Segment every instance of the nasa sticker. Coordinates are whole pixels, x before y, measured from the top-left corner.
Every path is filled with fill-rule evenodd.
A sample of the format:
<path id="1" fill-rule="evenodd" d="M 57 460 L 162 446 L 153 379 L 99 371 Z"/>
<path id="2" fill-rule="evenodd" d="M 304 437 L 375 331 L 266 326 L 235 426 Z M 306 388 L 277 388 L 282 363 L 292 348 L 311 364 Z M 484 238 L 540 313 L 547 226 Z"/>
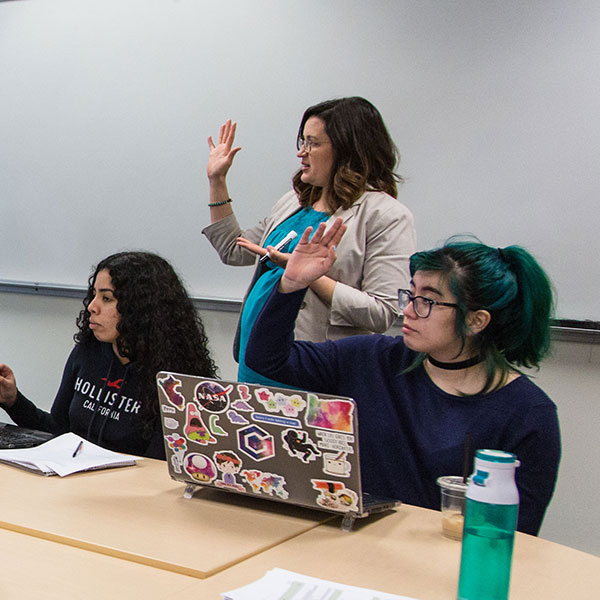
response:
<path id="1" fill-rule="evenodd" d="M 194 397 L 201 409 L 214 413 L 222 413 L 226 411 L 230 402 L 229 395 L 233 389 L 233 385 L 229 385 L 224 388 L 220 383 L 212 381 L 204 381 L 197 384 L 195 388 Z"/>

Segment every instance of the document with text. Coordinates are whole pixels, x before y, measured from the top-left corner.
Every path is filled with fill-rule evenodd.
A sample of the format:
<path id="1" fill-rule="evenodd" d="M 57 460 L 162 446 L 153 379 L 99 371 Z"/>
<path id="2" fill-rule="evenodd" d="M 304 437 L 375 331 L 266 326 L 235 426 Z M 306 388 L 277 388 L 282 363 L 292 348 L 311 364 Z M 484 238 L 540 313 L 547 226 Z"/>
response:
<path id="1" fill-rule="evenodd" d="M 248 585 L 221 594 L 223 600 L 415 600 L 414 598 L 381 592 L 334 582 L 308 576 L 283 569 L 276 568 L 269 571 L 260 579 Z"/>

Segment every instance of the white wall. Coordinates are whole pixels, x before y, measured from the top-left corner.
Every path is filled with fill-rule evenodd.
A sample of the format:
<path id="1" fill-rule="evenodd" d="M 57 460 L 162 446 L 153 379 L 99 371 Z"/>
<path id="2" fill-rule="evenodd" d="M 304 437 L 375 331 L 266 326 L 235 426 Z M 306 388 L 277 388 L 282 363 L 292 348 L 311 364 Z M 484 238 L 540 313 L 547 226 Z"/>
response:
<path id="1" fill-rule="evenodd" d="M 600 556 L 600 521 L 596 502 L 600 494 L 600 487 L 597 475 L 600 462 L 600 446 L 597 442 L 600 419 L 600 344 L 564 342 L 555 342 L 553 356 L 546 361 L 535 379 L 557 404 L 562 431 L 563 455 L 556 492 L 548 511 L 540 536 Z M 41 407 L 49 408 L 58 385 L 65 360 L 71 348 L 75 317 L 79 311 L 81 304 L 79 300 L 29 295 L 0 293 L 0 362 L 6 362 L 14 368 L 21 390 Z M 219 366 L 222 377 L 236 379 L 237 369 L 232 357 L 231 346 L 238 315 L 230 312 L 202 311 L 202 315 L 209 337 L 214 358 Z"/>
<path id="2" fill-rule="evenodd" d="M 223 269 L 199 230 L 207 220 L 206 139 L 228 117 L 238 120 L 237 141 L 242 147 L 227 181 L 241 223 L 251 227 L 290 186 L 291 176 L 298 167 L 295 145 L 298 124 L 305 107 L 332 97 L 362 95 L 378 106 L 403 157 L 398 171 L 407 178 L 399 197 L 415 214 L 419 249 L 429 248 L 453 234 L 471 232 L 493 247 L 517 243 L 529 247 L 546 267 L 558 290 L 558 317 L 600 320 L 600 305 L 588 290 L 600 288 L 600 274 L 594 259 L 600 248 L 594 219 L 599 194 L 600 113 L 597 109 L 600 84 L 600 2 L 587 0 L 305 0 L 298 2 L 275 0 L 30 0 L 0 3 L 0 173 L 2 232 L 0 236 L 0 279 L 81 285 L 94 261 L 120 249 L 142 248 L 156 251 L 176 265 L 195 297 L 241 298 L 249 280 L 239 272 Z"/>

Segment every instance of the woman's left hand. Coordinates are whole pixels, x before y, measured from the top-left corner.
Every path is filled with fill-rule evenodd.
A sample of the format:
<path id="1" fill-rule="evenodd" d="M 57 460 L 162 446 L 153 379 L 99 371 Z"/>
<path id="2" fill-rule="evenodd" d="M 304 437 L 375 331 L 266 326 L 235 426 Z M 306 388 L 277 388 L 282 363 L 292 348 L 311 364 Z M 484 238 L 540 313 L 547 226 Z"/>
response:
<path id="1" fill-rule="evenodd" d="M 269 254 L 269 260 L 278 266 L 285 268 L 290 256 L 290 253 L 283 253 L 271 248 L 270 252 L 266 249 L 242 237 L 237 237 L 237 245 L 261 257 Z"/>

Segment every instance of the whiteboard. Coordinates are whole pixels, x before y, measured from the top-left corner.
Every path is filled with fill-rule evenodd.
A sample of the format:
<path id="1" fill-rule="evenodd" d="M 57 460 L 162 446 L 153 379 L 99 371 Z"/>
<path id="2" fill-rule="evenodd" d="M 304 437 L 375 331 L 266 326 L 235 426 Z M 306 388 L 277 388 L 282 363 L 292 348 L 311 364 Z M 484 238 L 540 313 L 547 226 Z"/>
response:
<path id="1" fill-rule="evenodd" d="M 531 250 L 550 273 L 558 293 L 558 317 L 600 320 L 598 219 L 600 135 L 600 2 L 510 1 L 505 2 L 408 0 L 305 0 L 298 3 L 272 0 L 209 2 L 198 0 L 31 0 L 0 2 L 0 279 L 83 286 L 93 265 L 109 254 L 128 248 L 159 252 L 174 264 L 194 297 L 241 299 L 253 270 L 223 266 L 200 231 L 208 222 L 206 175 L 207 135 L 217 136 L 219 125 L 230 116 L 238 122 L 238 142 L 242 147 L 227 181 L 241 225 L 252 226 L 289 187 L 298 164 L 294 140 L 302 113 L 310 105 L 329 98 L 361 94 L 378 106 L 402 155 L 399 171 L 406 179 L 399 197 L 415 214 L 419 249 L 429 248 L 458 233 L 471 233 L 495 247 L 518 242 Z"/>

